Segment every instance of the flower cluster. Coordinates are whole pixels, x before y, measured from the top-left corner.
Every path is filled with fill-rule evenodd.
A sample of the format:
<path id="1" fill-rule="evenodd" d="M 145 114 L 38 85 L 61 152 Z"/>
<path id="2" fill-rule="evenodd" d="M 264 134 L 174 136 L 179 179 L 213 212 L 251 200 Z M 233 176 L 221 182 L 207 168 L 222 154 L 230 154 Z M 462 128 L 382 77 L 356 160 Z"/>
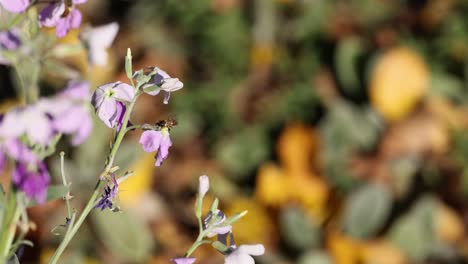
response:
<path id="1" fill-rule="evenodd" d="M 201 243 L 201 239 L 205 237 L 209 238 L 217 236 L 217 240 L 215 242 L 211 243 L 214 248 L 225 255 L 225 264 L 254 264 L 255 262 L 252 256 L 259 256 L 264 254 L 265 250 L 264 246 L 260 244 L 250 245 L 244 245 L 236 246 L 231 224 L 243 217 L 248 212 L 244 211 L 229 218 L 226 218 L 225 214 L 217 208 L 218 206 L 218 201 L 216 198 L 211 207 L 209 212 L 203 220 L 202 233 L 200 234 L 198 239 L 184 257 L 171 259 L 174 264 L 190 264 L 195 263 L 196 259 L 189 257 L 193 250 Z M 195 209 L 196 215 L 200 220 L 203 199 L 209 188 L 209 181 L 208 176 L 204 175 L 199 177 L 199 189 Z"/>
<path id="2" fill-rule="evenodd" d="M 98 87 L 92 96 L 91 102 L 98 116 L 107 127 L 111 128 L 115 128 L 117 132 L 121 130 L 128 107 L 141 93 L 145 93 L 154 96 L 163 91 L 165 92 L 164 103 L 168 103 L 171 93 L 183 88 L 183 83 L 177 78 L 172 78 L 164 71 L 157 67 L 149 67 L 146 71 L 140 70 L 136 72 L 128 78 L 136 79 L 137 85 L 135 86 L 120 82 L 109 83 Z M 141 126 L 144 130 L 140 138 L 139 142 L 145 152 L 156 152 L 155 159 L 155 166 L 161 166 L 162 162 L 167 158 L 172 143 L 169 134 L 171 126 L 165 125 L 154 125 L 146 124 Z M 132 127 L 133 125 L 129 119 L 127 126 Z"/>
<path id="3" fill-rule="evenodd" d="M 7 158 L 13 160 L 15 164 L 13 179 L 15 186 L 22 191 L 30 198 L 40 203 L 45 201 L 47 188 L 50 178 L 43 159 L 47 154 L 48 149 L 52 147 L 62 134 L 71 135 L 71 141 L 74 146 L 81 144 L 89 135 L 92 129 L 92 121 L 87 103 L 90 97 L 89 86 L 87 82 L 77 81 L 71 81 L 61 93 L 52 98 L 45 98 L 32 105 L 14 109 L 5 114 L 0 122 L 0 167 L 4 166 Z"/>
<path id="4" fill-rule="evenodd" d="M 87 2 L 87 0 L 73 0 L 65 1 L 67 0 L 51 1 L 40 11 L 38 19 L 40 27 L 55 27 L 57 37 L 64 37 L 71 29 L 75 29 L 80 26 L 82 19 L 82 13 L 74 6 Z M 2 7 L 8 11 L 14 13 L 21 13 L 31 6 L 31 0 L 0 0 Z"/>

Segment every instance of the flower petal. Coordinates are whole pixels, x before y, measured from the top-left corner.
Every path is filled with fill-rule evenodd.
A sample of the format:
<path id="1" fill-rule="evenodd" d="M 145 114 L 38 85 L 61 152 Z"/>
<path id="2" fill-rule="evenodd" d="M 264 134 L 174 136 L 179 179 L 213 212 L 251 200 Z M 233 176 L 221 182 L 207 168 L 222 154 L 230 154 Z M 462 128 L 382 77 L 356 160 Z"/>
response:
<path id="1" fill-rule="evenodd" d="M 27 9 L 30 4 L 30 0 L 0 0 L 0 4 L 1 4 L 3 8 L 10 12 L 15 13 L 19 13 L 23 12 Z"/>
<path id="2" fill-rule="evenodd" d="M 183 83 L 177 78 L 167 78 L 166 80 L 165 78 L 161 86 L 161 89 L 168 92 L 173 92 L 183 88 Z"/>
<path id="3" fill-rule="evenodd" d="M 135 95 L 135 91 L 133 87 L 125 83 L 117 82 L 113 88 L 113 93 L 114 93 L 113 97 L 120 100 L 129 102 L 132 101 Z"/>
<path id="4" fill-rule="evenodd" d="M 105 98 L 99 108 L 98 107 L 97 113 L 99 117 L 109 128 L 113 128 L 114 124 L 113 122 L 116 116 L 117 110 L 117 102 L 112 98 Z"/>
<path id="5" fill-rule="evenodd" d="M 147 152 L 153 152 L 157 150 L 160 147 L 162 139 L 162 136 L 160 131 L 159 131 L 148 130 L 143 132 L 140 138 L 139 142 L 142 146 L 144 151 Z"/>
<path id="6" fill-rule="evenodd" d="M 256 244 L 252 245 L 241 245 L 237 250 L 241 252 L 243 254 L 247 254 L 255 256 L 259 256 L 264 254 L 265 250 L 264 246 L 261 244 Z"/>
<path id="7" fill-rule="evenodd" d="M 63 1 L 53 4 L 49 4 L 44 8 L 41 11 L 38 16 L 39 24 L 42 28 L 42 26 L 49 27 L 53 27 L 57 25 L 62 18 L 61 17 L 65 10 L 65 5 Z M 6 1 L 10 1 L 12 0 L 8 0 Z"/>
<path id="8" fill-rule="evenodd" d="M 76 146 L 81 144 L 88 138 L 91 133 L 93 127 L 93 123 L 91 118 L 87 112 L 83 117 L 79 128 L 73 135 L 71 142 L 73 146 Z"/>

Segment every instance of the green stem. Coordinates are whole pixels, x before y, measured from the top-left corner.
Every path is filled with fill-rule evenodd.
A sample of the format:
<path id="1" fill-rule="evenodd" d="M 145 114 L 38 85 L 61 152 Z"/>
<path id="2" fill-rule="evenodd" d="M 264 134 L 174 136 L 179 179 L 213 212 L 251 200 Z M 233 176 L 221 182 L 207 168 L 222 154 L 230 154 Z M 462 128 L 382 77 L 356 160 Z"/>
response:
<path id="1" fill-rule="evenodd" d="M 14 212 L 6 230 L 6 234 L 4 238 L 2 239 L 0 247 L 0 256 L 2 260 L 2 261 L 6 261 L 11 245 L 13 241 L 17 223 L 21 214 L 21 209 L 18 203 L 11 205 L 15 207 Z M 11 199 L 15 201 L 17 200 L 15 199 Z"/>
<path id="2" fill-rule="evenodd" d="M 99 179 L 92 195 L 75 224 L 72 226 L 72 222 L 62 241 L 52 257 L 51 258 L 48 263 L 51 264 L 56 264 L 58 260 L 84 221 L 95 205 L 96 200 L 99 196 L 101 190 L 105 182 Z M 112 167 L 116 154 L 125 135 L 130 115 L 137 99 L 138 95 L 137 95 L 129 106 L 125 115 L 121 129 L 117 135 L 115 142 L 112 146 L 105 169 L 103 175 L 108 174 Z"/>
<path id="3" fill-rule="evenodd" d="M 203 244 L 203 239 L 205 234 L 202 232 L 200 232 L 196 240 L 192 245 L 187 251 L 185 255 L 185 257 L 189 257 L 199 246 Z"/>
<path id="4" fill-rule="evenodd" d="M 60 154 L 60 161 L 61 167 L 60 165 L 61 170 L 62 182 L 65 187 L 67 187 L 67 192 L 65 196 L 63 197 L 65 201 L 67 210 L 67 217 L 70 221 L 72 214 L 70 203 L 70 188 L 67 182 L 65 174 L 64 165 L 64 157 L 65 153 L 62 151 Z"/>

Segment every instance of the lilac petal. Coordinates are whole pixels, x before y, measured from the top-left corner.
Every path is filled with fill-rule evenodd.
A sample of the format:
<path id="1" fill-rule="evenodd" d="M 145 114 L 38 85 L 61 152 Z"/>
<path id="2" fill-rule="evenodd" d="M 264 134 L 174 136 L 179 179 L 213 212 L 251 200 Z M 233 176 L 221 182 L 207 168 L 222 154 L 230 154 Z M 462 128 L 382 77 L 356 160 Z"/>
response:
<path id="1" fill-rule="evenodd" d="M 74 134 L 71 142 L 73 146 L 81 145 L 89 136 L 91 133 L 93 127 L 93 123 L 91 118 L 88 113 L 87 113 L 85 118 L 83 119 L 79 128 Z"/>
<path id="2" fill-rule="evenodd" d="M 65 11 L 65 5 L 63 1 L 54 4 L 50 4 L 43 8 L 39 14 L 38 21 L 39 19 L 39 24 L 40 26 L 51 27 L 57 26 L 60 20 L 63 20 L 62 15 Z"/>
<path id="3" fill-rule="evenodd" d="M 170 146 L 172 145 L 172 143 L 169 137 L 169 134 L 166 135 L 168 136 L 163 136 L 159 150 L 156 156 L 155 166 L 161 166 L 162 162 L 167 158 Z"/>
<path id="4" fill-rule="evenodd" d="M 165 71 L 157 67 L 156 66 L 157 70 L 157 75 L 160 75 L 162 78 L 163 79 L 171 78 L 169 74 Z"/>
<path id="5" fill-rule="evenodd" d="M 161 89 L 168 92 L 173 92 L 183 88 L 183 83 L 177 78 L 167 78 L 166 80 L 165 78 L 161 86 Z"/>
<path id="6" fill-rule="evenodd" d="M 56 24 L 56 36 L 60 38 L 65 36 L 71 29 L 74 29 L 79 28 L 80 24 L 81 24 L 82 18 L 81 12 L 77 9 L 73 9 L 66 17 L 60 18 Z"/>
<path id="7" fill-rule="evenodd" d="M 83 120 L 85 114 L 83 106 L 79 105 L 73 106 L 72 105 L 62 113 L 54 117 L 53 123 L 53 127 L 58 131 L 62 133 L 69 134 L 73 133 L 79 129 Z"/>
<path id="8" fill-rule="evenodd" d="M 22 163 L 17 163 L 14 171 L 12 176 L 12 180 L 16 187 L 25 193 L 30 199 L 34 199 L 39 203 L 44 203 L 46 199 L 47 192 L 47 188 L 50 181 L 50 177 L 46 167 L 44 163 L 40 161 L 37 165 L 35 170 L 28 170 L 28 166 Z"/>
<path id="9" fill-rule="evenodd" d="M 166 92 L 164 96 L 163 102 L 164 104 L 168 104 L 171 94 L 171 92 Z"/>
<path id="10" fill-rule="evenodd" d="M 21 41 L 18 34 L 15 30 L 8 30 L 6 31 L 0 32 L 0 45 L 3 49 L 10 50 L 14 50 L 18 49 L 21 44 Z"/>
<path id="11" fill-rule="evenodd" d="M 82 20 L 82 16 L 81 12 L 77 9 L 73 9 L 67 17 L 70 29 L 76 29 L 80 27 Z"/>
<path id="12" fill-rule="evenodd" d="M 114 93 L 113 97 L 120 100 L 129 102 L 132 101 L 135 95 L 135 91 L 133 87 L 125 83 L 117 82 L 113 89 L 113 93 Z"/>
<path id="13" fill-rule="evenodd" d="M 19 13 L 23 12 L 27 9 L 30 4 L 30 0 L 0 0 L 0 4 L 1 4 L 3 8 L 10 12 L 15 13 Z"/>
<path id="14" fill-rule="evenodd" d="M 195 263 L 196 258 L 174 258 L 170 260 L 175 264 L 191 264 Z"/>
<path id="15" fill-rule="evenodd" d="M 5 151 L 11 158 L 16 160 L 20 162 L 29 163 L 37 161 L 38 159 L 34 153 L 28 148 L 19 141 L 18 139 L 14 138 L 15 139 L 10 139 L 5 141 L 4 143 Z"/>
<path id="16" fill-rule="evenodd" d="M 101 86 L 96 89 L 93 94 L 91 99 L 91 103 L 94 107 L 96 111 L 98 110 L 109 92 L 111 91 L 113 86 L 114 86 L 114 83 L 110 83 Z"/>
<path id="17" fill-rule="evenodd" d="M 72 0 L 73 4 L 78 5 L 79 4 L 83 4 L 87 2 L 89 0 Z"/>
<path id="18" fill-rule="evenodd" d="M 112 123 L 112 127 L 117 127 L 117 131 L 120 131 L 121 127 L 122 127 L 124 119 L 126 112 L 126 105 L 121 102 L 117 102 L 117 109 L 115 117 L 111 122 Z M 130 121 L 129 124 L 131 124 Z"/>
<path id="19" fill-rule="evenodd" d="M 117 113 L 117 102 L 112 98 L 105 98 L 100 106 L 97 111 L 97 113 L 100 119 L 110 128 L 111 128 L 116 124 L 112 122 L 116 119 L 115 118 Z"/>
<path id="20" fill-rule="evenodd" d="M 47 145 L 53 137 L 53 128 L 51 122 L 44 112 L 40 111 L 33 107 L 29 107 L 23 111 L 22 122 L 27 123 L 26 128 L 26 134 L 32 143 L 37 143 L 43 145 Z"/>
<path id="21" fill-rule="evenodd" d="M 90 94 L 90 87 L 88 82 L 86 81 L 70 81 L 64 89 L 64 91 L 60 94 L 63 96 L 69 97 L 73 99 L 80 100 L 89 100 Z"/>
<path id="22" fill-rule="evenodd" d="M 159 131 L 148 130 L 143 132 L 140 138 L 139 142 L 142 146 L 143 150 L 146 152 L 153 152 L 157 150 L 160 147 L 162 139 L 162 136 L 160 131 Z"/>
<path id="23" fill-rule="evenodd" d="M 22 112 L 18 109 L 13 109 L 13 110 L 7 113 L 4 117 L 0 125 L 0 136 L 4 137 L 5 138 L 16 138 L 20 136 L 25 132 L 27 123 L 22 122 L 17 122 L 22 120 Z"/>

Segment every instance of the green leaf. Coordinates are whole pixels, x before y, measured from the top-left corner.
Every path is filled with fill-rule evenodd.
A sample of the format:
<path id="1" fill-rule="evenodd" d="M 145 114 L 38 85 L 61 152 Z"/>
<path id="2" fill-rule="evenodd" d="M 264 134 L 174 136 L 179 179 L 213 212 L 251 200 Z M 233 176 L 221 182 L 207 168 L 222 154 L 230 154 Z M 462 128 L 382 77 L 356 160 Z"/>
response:
<path id="1" fill-rule="evenodd" d="M 388 238 L 391 242 L 399 247 L 408 256 L 415 262 L 420 262 L 428 256 L 434 248 L 436 244 L 436 239 L 434 227 L 434 209 L 436 205 L 436 202 L 431 196 L 421 198 L 413 207 L 410 212 L 399 219 L 396 222 L 389 231 Z"/>
<path id="2" fill-rule="evenodd" d="M 215 242 L 211 243 L 211 246 L 217 250 L 221 252 L 227 252 L 228 248 L 227 246 L 222 243 L 218 241 L 213 241 Z"/>
<path id="3" fill-rule="evenodd" d="M 392 197 L 390 191 L 382 185 L 369 184 L 362 187 L 351 195 L 348 199 L 345 208 L 343 222 L 343 228 L 347 233 L 356 238 L 366 238 L 376 233 L 384 224 L 390 212 L 392 204 Z"/>
<path id="4" fill-rule="evenodd" d="M 226 225 L 230 225 L 236 222 L 246 215 L 249 212 L 245 211 L 242 211 L 244 212 L 237 213 L 232 216 L 227 218 L 223 224 Z"/>
<path id="5" fill-rule="evenodd" d="M 293 207 L 289 207 L 281 210 L 280 221 L 280 229 L 281 235 L 287 245 L 293 249 L 298 251 L 302 251 L 308 249 L 318 246 L 320 241 L 321 236 L 319 228 L 313 224 L 313 221 L 307 217 L 301 209 Z"/>
<path id="6" fill-rule="evenodd" d="M 102 211 L 95 210 L 95 211 L 91 213 L 91 217 L 96 226 L 96 231 L 102 242 L 111 252 L 125 262 L 140 263 L 149 257 L 154 246 L 154 241 L 151 235 L 153 233 L 140 220 L 133 215 L 125 211 L 117 213 L 114 213 L 108 210 Z"/>
<path id="7" fill-rule="evenodd" d="M 360 84 L 357 67 L 357 60 L 359 56 L 363 53 L 364 49 L 362 43 L 360 39 L 355 37 L 351 37 L 339 42 L 339 43 L 335 57 L 335 62 L 337 69 L 337 76 L 342 84 L 345 91 L 350 94 L 354 94 L 358 92 L 358 89 Z"/>
<path id="8" fill-rule="evenodd" d="M 155 85 L 150 85 L 152 86 L 145 87 L 143 90 L 144 92 L 151 93 L 161 89 L 159 86 Z"/>
<path id="9" fill-rule="evenodd" d="M 324 251 L 318 250 L 314 251 L 307 252 L 300 256 L 297 263 L 300 264 L 332 264 L 333 262 L 329 255 Z"/>

